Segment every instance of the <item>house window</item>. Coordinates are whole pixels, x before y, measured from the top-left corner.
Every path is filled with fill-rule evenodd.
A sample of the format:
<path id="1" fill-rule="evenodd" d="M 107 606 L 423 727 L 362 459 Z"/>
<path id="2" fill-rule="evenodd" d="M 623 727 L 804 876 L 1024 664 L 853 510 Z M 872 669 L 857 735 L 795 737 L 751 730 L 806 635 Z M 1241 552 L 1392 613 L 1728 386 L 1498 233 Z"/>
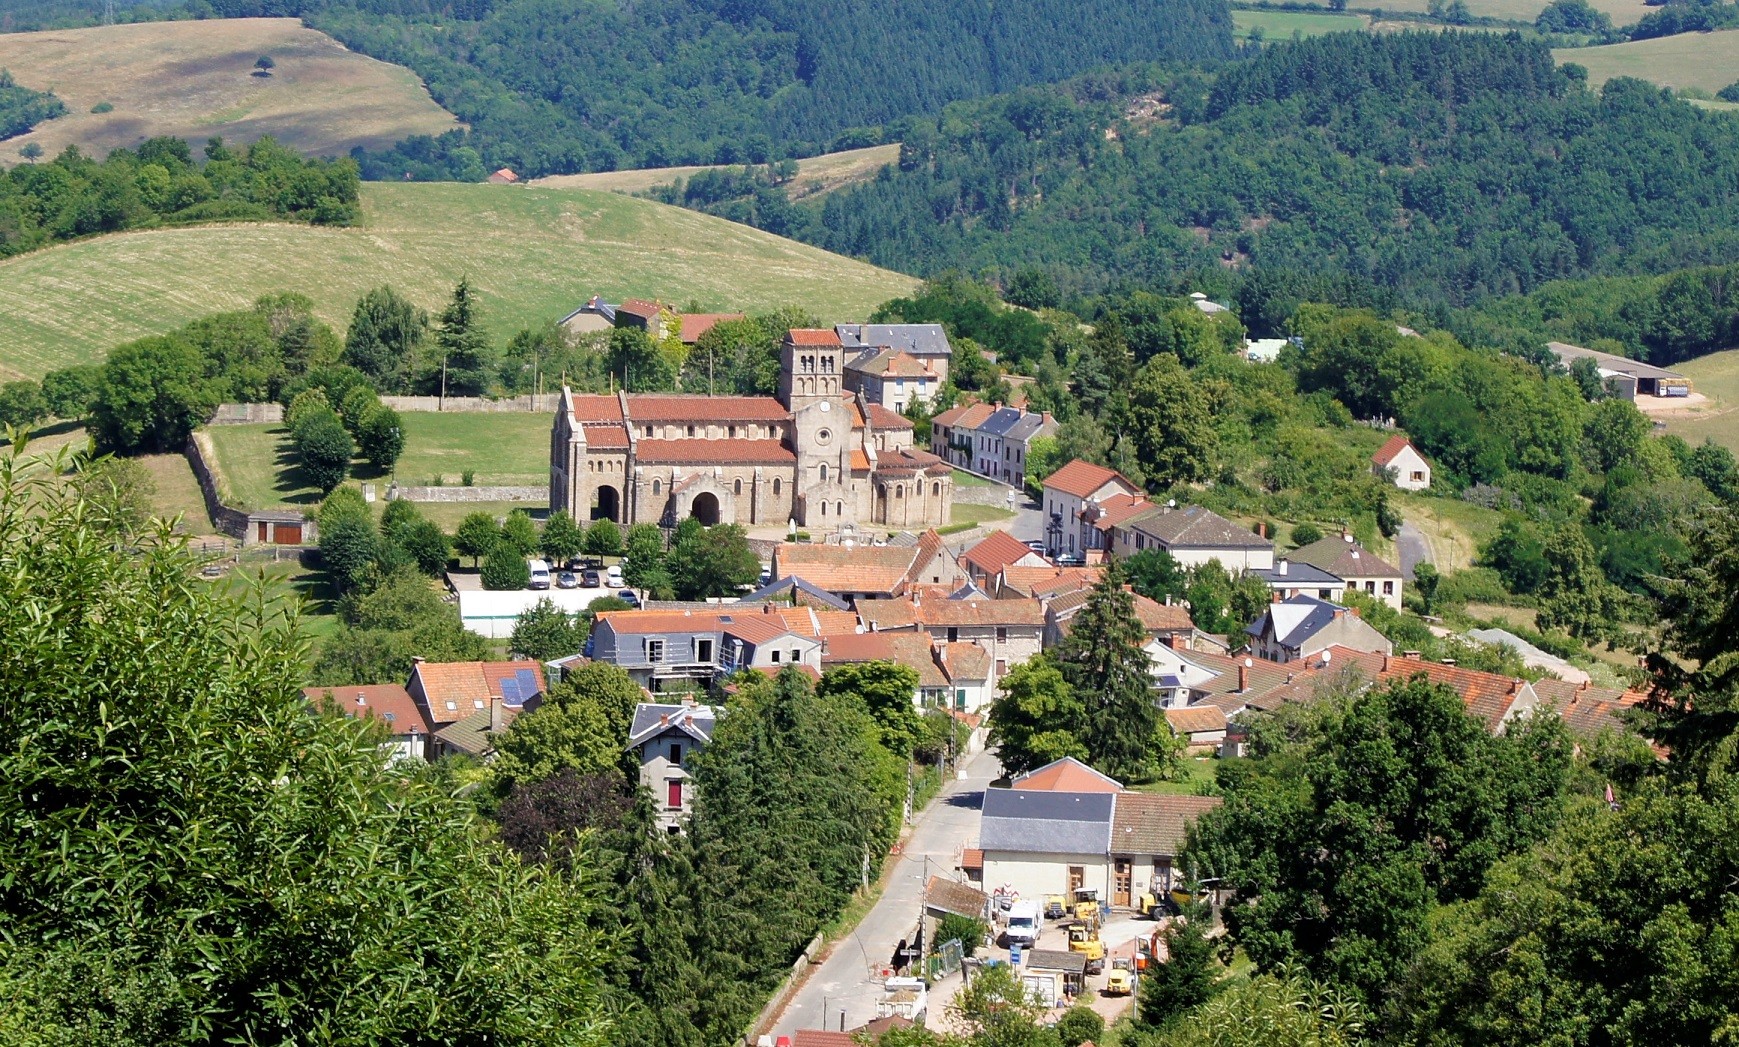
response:
<path id="1" fill-rule="evenodd" d="M 682 760 L 682 746 L 678 743 L 672 743 L 669 747 L 669 763 L 680 765 Z"/>
<path id="2" fill-rule="evenodd" d="M 792 649 L 790 652 L 790 662 L 795 664 L 801 661 L 801 651 L 798 649 Z"/>
<path id="3" fill-rule="evenodd" d="M 1394 583 L 1391 581 L 1383 581 L 1383 594 L 1386 596 L 1392 596 L 1394 592 Z"/>
<path id="4" fill-rule="evenodd" d="M 774 478 L 772 482 L 772 492 L 774 496 L 780 495 L 782 486 L 780 478 Z"/>
<path id="5" fill-rule="evenodd" d="M 781 660 L 781 652 L 775 649 L 770 652 L 770 659 L 772 664 L 780 664 Z"/>
<path id="6" fill-rule="evenodd" d="M 1317 596 L 1320 599 L 1325 600 L 1332 600 L 1333 598 L 1331 589 L 1319 589 Z"/>
<path id="7" fill-rule="evenodd" d="M 644 436 L 648 438 L 652 438 L 654 434 L 654 427 L 650 425 L 644 426 Z"/>
<path id="8" fill-rule="evenodd" d="M 686 427 L 686 435 L 691 438 L 696 437 L 696 428 L 693 424 Z"/>
<path id="9" fill-rule="evenodd" d="M 1411 480 L 1415 482 L 1424 482 L 1424 473 L 1421 471 L 1413 471 L 1411 474 Z"/>
<path id="10" fill-rule="evenodd" d="M 965 710 L 967 703 L 967 694 L 966 689 L 956 689 L 955 700 L 955 708 L 959 710 Z"/>
<path id="11" fill-rule="evenodd" d="M 696 639 L 695 646 L 696 660 L 700 662 L 709 662 L 713 661 L 714 642 L 711 638 Z"/>
<path id="12" fill-rule="evenodd" d="M 648 638 L 645 642 L 645 646 L 647 661 L 651 663 L 659 663 L 664 660 L 665 640 Z"/>
<path id="13" fill-rule="evenodd" d="M 733 494 L 741 496 L 742 491 L 742 480 L 739 478 L 733 481 Z"/>
<path id="14" fill-rule="evenodd" d="M 843 515 L 843 501 L 836 501 L 835 506 L 835 515 Z"/>
<path id="15" fill-rule="evenodd" d="M 681 810 L 683 806 L 683 782 L 679 780 L 672 780 L 667 782 L 667 808 L 671 810 Z"/>
<path id="16" fill-rule="evenodd" d="M 1006 627 L 998 627 L 996 630 L 996 641 L 999 643 L 1006 643 L 1008 638 Z"/>
<path id="17" fill-rule="evenodd" d="M 1375 581 L 1365 581 L 1365 589 L 1368 594 L 1375 594 Z"/>
<path id="18" fill-rule="evenodd" d="M 947 641 L 951 643 L 958 641 L 958 627 L 947 627 Z"/>

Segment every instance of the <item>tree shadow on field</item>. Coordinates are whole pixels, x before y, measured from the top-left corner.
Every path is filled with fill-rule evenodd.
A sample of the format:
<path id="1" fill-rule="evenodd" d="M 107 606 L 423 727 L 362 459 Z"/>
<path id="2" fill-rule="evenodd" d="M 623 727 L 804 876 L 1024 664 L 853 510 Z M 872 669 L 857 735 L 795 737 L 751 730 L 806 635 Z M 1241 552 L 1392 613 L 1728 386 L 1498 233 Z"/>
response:
<path id="1" fill-rule="evenodd" d="M 274 432 L 278 439 L 274 459 L 276 478 L 273 488 L 285 503 L 300 505 L 317 504 L 321 499 L 321 495 L 303 468 L 287 430 L 278 430 Z"/>

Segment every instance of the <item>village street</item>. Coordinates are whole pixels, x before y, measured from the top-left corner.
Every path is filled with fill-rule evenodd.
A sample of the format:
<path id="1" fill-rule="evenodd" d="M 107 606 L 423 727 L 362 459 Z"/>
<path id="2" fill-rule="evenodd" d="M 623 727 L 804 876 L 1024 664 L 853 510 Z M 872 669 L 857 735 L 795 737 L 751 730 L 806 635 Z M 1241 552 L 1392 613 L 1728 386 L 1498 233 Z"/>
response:
<path id="1" fill-rule="evenodd" d="M 888 967 L 901 940 L 910 936 L 920 917 L 924 883 L 929 875 L 959 878 L 957 863 L 963 847 L 976 839 L 983 790 L 1003 772 L 994 754 L 987 751 L 973 756 L 965 765 L 966 778 L 951 781 L 923 813 L 900 854 L 889 859 L 895 865 L 884 893 L 853 934 L 834 944 L 830 955 L 811 975 L 774 1024 L 774 1035 L 787 1035 L 799 1029 L 841 1029 L 840 1016 L 844 1013 L 846 1029 L 854 1028 L 875 1017 L 875 1003 L 881 992 L 881 971 Z"/>

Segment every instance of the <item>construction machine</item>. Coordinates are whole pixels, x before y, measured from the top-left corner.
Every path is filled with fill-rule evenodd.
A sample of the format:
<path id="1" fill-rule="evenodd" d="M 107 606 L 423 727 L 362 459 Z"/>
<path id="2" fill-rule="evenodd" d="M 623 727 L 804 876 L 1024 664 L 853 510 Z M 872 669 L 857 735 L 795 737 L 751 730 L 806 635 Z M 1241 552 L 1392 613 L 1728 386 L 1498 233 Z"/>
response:
<path id="1" fill-rule="evenodd" d="M 1135 974 L 1132 969 L 1132 960 L 1120 957 L 1112 962 L 1112 966 L 1107 976 L 1105 991 L 1106 995 L 1125 996 L 1132 994 L 1135 987 Z"/>
<path id="2" fill-rule="evenodd" d="M 1092 920 L 1096 923 L 1100 916 L 1101 910 L 1097 890 L 1089 888 L 1077 888 L 1072 892 L 1073 912 L 1075 920 Z"/>
<path id="3" fill-rule="evenodd" d="M 1051 920 L 1060 920 L 1069 914 L 1065 898 L 1062 894 L 1046 895 L 1044 911 L 1045 918 Z"/>
<path id="4" fill-rule="evenodd" d="M 1064 925 L 1068 931 L 1069 951 L 1083 954 L 1085 961 L 1085 973 L 1090 975 L 1102 972 L 1104 968 L 1106 952 L 1105 946 L 1099 935 L 1097 920 L 1074 920 Z"/>

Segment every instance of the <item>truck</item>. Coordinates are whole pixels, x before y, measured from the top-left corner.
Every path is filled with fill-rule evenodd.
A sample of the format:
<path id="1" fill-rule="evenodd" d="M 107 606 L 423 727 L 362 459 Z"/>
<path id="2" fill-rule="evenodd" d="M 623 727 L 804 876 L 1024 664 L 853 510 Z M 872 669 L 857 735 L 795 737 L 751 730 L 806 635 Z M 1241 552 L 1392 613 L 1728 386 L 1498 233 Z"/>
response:
<path id="1" fill-rule="evenodd" d="M 1017 943 L 1025 947 L 1032 947 L 1037 941 L 1042 928 L 1042 911 L 1037 901 L 1017 901 L 1010 907 L 1005 928 L 1005 937 L 1008 943 L 1013 944 Z"/>
<path id="2" fill-rule="evenodd" d="M 888 977 L 883 984 L 883 993 L 876 1003 L 876 1018 L 902 1017 L 918 1025 L 924 1025 L 927 1009 L 927 984 L 923 978 L 913 977 Z"/>

